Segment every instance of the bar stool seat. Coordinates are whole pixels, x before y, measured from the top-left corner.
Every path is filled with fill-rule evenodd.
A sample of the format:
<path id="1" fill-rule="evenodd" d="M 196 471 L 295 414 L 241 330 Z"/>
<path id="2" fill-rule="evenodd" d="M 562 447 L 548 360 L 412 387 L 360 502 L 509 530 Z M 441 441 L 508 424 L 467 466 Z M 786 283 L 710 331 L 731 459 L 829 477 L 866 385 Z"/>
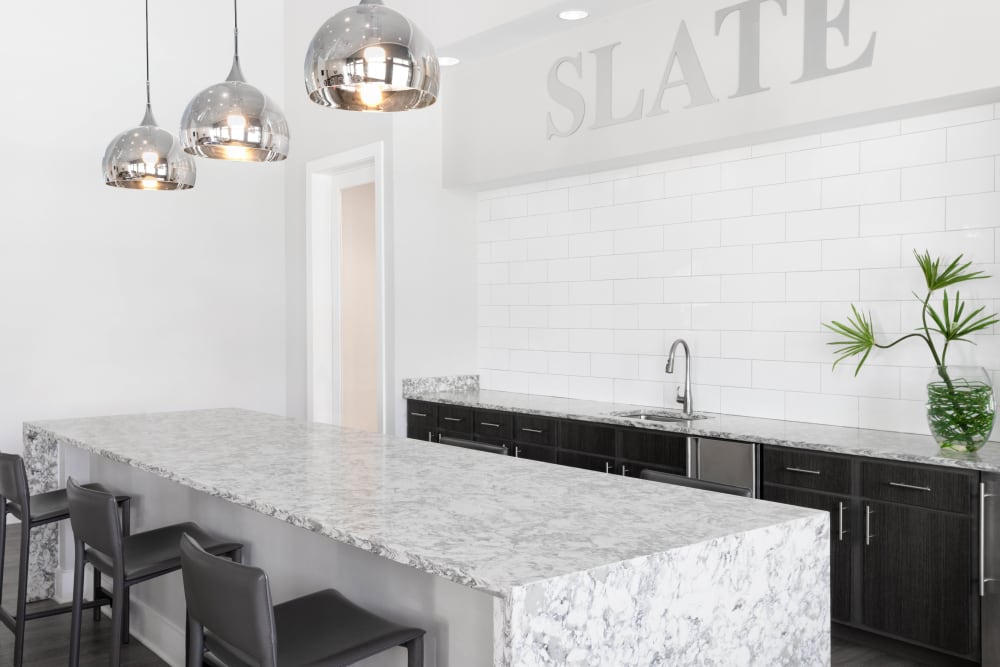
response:
<path id="1" fill-rule="evenodd" d="M 336 590 L 323 590 L 273 607 L 267 574 L 261 569 L 227 561 L 207 553 L 187 534 L 180 543 L 184 586 L 188 612 L 188 650 L 187 667 L 203 667 L 207 654 L 230 667 L 297 667 L 314 666 L 337 667 L 351 664 L 396 647 L 407 650 L 407 667 L 422 667 L 424 630 L 391 622 L 353 603 Z"/>
<path id="2" fill-rule="evenodd" d="M 146 579 L 158 576 L 165 572 L 180 570 L 181 564 L 179 546 L 182 535 L 189 534 L 205 546 L 206 551 L 215 555 L 228 554 L 238 551 L 243 547 L 240 543 L 227 541 L 209 534 L 194 523 L 189 522 L 167 526 L 122 538 L 124 577 L 132 583 L 140 583 Z M 87 547 L 86 558 L 95 568 L 110 576 L 114 571 L 114 563 L 111 557 L 99 550 Z"/>
<path id="3" fill-rule="evenodd" d="M 399 625 L 374 614 L 353 603 L 336 590 L 324 590 L 274 606 L 278 665 L 348 665 L 395 647 L 403 645 L 424 635 L 424 630 Z"/>
<path id="4" fill-rule="evenodd" d="M 35 525 L 39 525 L 69 519 L 69 505 L 65 489 L 58 490 L 30 496 L 29 508 L 30 522 Z M 19 503 L 8 500 L 7 511 L 20 520 L 24 519 L 23 512 Z M 104 485 L 94 483 L 82 485 L 86 488 L 111 493 Z M 128 496 L 116 495 L 119 504 L 129 500 Z"/>

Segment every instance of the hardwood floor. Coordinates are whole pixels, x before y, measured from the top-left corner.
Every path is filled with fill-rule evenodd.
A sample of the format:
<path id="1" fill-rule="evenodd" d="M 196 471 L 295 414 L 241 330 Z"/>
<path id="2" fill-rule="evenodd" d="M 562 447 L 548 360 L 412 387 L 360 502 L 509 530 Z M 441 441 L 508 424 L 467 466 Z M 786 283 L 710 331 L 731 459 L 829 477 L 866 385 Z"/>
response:
<path id="1" fill-rule="evenodd" d="M 64 667 L 67 661 L 70 626 L 70 618 L 68 614 L 28 622 L 26 633 L 24 665 L 32 667 Z M 845 637 L 838 637 L 834 639 L 832 666 L 837 667 L 934 667 L 953 663 L 942 661 L 918 661 L 905 655 L 906 651 L 899 655 L 881 651 Z M 103 667 L 107 665 L 110 648 L 110 621 L 106 618 L 95 624 L 89 611 L 84 614 L 81 643 L 81 667 Z M 16 556 L 19 543 L 19 526 L 11 526 L 8 535 L 2 597 L 4 608 L 13 610 L 16 597 L 17 567 Z M 162 667 L 166 664 L 134 638 L 129 645 L 123 647 L 123 667 Z M 13 635 L 4 626 L 0 626 L 0 667 L 11 665 L 13 649 Z M 28 607 L 40 609 L 53 603 L 41 602 Z"/>
<path id="2" fill-rule="evenodd" d="M 63 667 L 67 664 L 70 629 L 70 614 L 29 621 L 26 627 L 24 665 L 34 667 Z M 96 624 L 90 611 L 86 611 L 83 618 L 81 641 L 81 667 L 107 667 L 111 644 L 111 619 L 105 618 Z M 18 526 L 10 526 L 8 531 L 2 595 L 4 609 L 11 611 L 15 608 L 17 577 L 17 556 L 20 531 Z M 134 638 L 122 651 L 122 665 L 129 667 L 161 667 L 166 664 Z M 0 667 L 8 667 L 12 664 L 14 640 L 13 634 L 0 624 Z M 29 609 L 42 609 L 51 602 L 40 602 L 29 605 Z"/>

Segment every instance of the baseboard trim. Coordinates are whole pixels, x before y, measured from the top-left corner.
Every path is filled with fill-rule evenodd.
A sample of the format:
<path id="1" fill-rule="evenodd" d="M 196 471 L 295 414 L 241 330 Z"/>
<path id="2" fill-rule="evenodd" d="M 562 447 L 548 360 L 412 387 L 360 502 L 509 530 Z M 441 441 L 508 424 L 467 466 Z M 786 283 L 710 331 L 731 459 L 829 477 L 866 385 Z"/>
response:
<path id="1" fill-rule="evenodd" d="M 185 631 L 160 613 L 133 595 L 131 602 L 132 609 L 130 630 L 133 638 L 139 641 L 159 658 L 172 667 L 184 667 Z M 60 603 L 72 601 L 73 575 L 72 570 L 60 569 L 55 572 L 55 600 Z M 84 585 L 85 597 L 89 598 L 89 593 L 92 589 L 92 570 L 88 567 L 85 571 L 85 581 Z M 102 607 L 102 613 L 110 618 L 110 607 Z M 106 576 L 104 582 L 105 588 L 111 589 L 110 581 Z"/>

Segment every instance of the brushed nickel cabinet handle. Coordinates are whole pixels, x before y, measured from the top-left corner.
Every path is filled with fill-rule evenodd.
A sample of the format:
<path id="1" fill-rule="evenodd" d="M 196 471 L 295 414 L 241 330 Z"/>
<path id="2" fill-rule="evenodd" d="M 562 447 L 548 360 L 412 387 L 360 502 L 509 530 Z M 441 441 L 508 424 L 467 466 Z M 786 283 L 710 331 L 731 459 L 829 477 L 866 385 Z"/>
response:
<path id="1" fill-rule="evenodd" d="M 410 415 L 416 417 L 422 418 L 426 418 L 428 415 L 424 413 L 412 412 L 411 411 Z"/>
<path id="2" fill-rule="evenodd" d="M 429 442 L 433 442 L 433 433 L 432 431 L 428 431 L 428 440 Z"/>
<path id="3" fill-rule="evenodd" d="M 622 468 L 622 476 L 625 477 L 626 477 L 628 472 L 629 472 L 629 468 L 623 465 Z"/>
<path id="4" fill-rule="evenodd" d="M 464 420 L 460 418 L 446 417 L 444 417 L 443 420 L 448 422 L 457 423 L 461 422 Z"/>
<path id="5" fill-rule="evenodd" d="M 515 447 L 514 454 L 515 458 L 520 458 L 521 451 L 522 451 L 520 447 Z"/>
<path id="6" fill-rule="evenodd" d="M 892 487 L 897 488 L 926 492 L 931 492 L 932 490 L 930 487 L 905 484 L 906 483 L 889 482 L 888 485 Z"/>
<path id="7" fill-rule="evenodd" d="M 871 517 L 874 513 L 870 506 L 866 505 L 865 528 L 865 542 L 866 546 L 870 546 L 872 538 L 875 537 L 871 533 Z"/>
<path id="8" fill-rule="evenodd" d="M 605 465 L 605 473 L 608 474 L 610 473 L 610 470 L 612 466 L 612 464 L 608 462 L 606 462 Z"/>
<path id="9" fill-rule="evenodd" d="M 542 430 L 527 428 L 520 429 L 524 432 L 541 435 L 545 432 Z"/>
<path id="10" fill-rule="evenodd" d="M 843 541 L 845 536 L 849 531 L 845 530 L 844 525 L 844 518 L 846 507 L 844 502 L 842 501 L 838 502 L 839 507 L 838 511 L 839 517 L 839 522 L 838 541 Z"/>
<path id="11" fill-rule="evenodd" d="M 804 469 L 793 467 L 786 467 L 785 470 L 789 472 L 804 474 L 814 475 L 818 476 L 822 473 L 819 471 Z"/>
<path id="12" fill-rule="evenodd" d="M 979 530 L 980 534 L 979 543 L 979 555 L 980 565 L 979 580 L 979 593 L 980 597 L 986 597 L 986 584 L 998 580 L 994 578 L 988 578 L 986 575 L 986 550 L 985 546 L 986 530 L 986 521 L 985 517 L 986 499 L 996 497 L 995 494 L 986 493 L 986 483 L 980 483 L 979 502 L 979 508 L 980 512 L 979 521 Z"/>
<path id="13" fill-rule="evenodd" d="M 498 424 L 486 422 L 481 422 L 481 426 L 485 426 L 486 427 L 499 429 L 501 426 Z"/>

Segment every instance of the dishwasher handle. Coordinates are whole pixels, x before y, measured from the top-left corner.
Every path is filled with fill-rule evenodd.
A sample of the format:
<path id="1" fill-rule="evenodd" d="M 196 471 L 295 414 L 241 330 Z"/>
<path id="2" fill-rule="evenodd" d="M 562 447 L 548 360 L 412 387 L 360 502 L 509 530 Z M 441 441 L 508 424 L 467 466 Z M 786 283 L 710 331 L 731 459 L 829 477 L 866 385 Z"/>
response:
<path id="1" fill-rule="evenodd" d="M 509 450 L 506 445 L 496 445 L 472 441 L 440 435 L 438 443 L 467 449 L 508 456 Z"/>

